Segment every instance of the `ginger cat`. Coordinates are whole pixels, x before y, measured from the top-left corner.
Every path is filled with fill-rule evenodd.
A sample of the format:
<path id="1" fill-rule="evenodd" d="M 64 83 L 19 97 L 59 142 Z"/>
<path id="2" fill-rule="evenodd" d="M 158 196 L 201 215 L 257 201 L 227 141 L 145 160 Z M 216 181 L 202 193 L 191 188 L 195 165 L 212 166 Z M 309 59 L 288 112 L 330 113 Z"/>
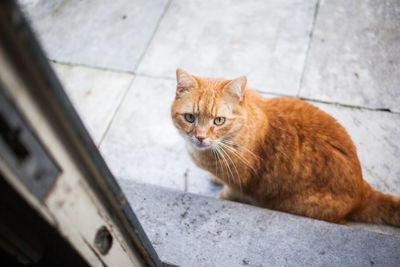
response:
<path id="1" fill-rule="evenodd" d="M 400 197 L 385 194 L 375 190 L 363 180 L 361 168 L 354 144 L 344 128 L 331 116 L 312 105 L 301 100 L 289 97 L 265 98 L 253 90 L 246 88 L 246 77 L 241 77 L 233 80 L 196 77 L 178 68 L 176 96 L 171 108 L 171 114 L 174 125 L 186 141 L 189 154 L 197 165 L 211 174 L 211 180 L 225 185 L 217 197 L 249 203 L 259 206 L 305 216 L 330 222 L 343 224 L 348 220 L 383 223 L 400 227 Z"/>

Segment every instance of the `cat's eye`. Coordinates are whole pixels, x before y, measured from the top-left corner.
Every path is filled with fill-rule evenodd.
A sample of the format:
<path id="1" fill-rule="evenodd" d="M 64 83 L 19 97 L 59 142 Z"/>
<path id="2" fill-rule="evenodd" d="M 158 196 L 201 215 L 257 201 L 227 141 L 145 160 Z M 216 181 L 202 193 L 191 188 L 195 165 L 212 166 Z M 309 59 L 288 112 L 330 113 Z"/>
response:
<path id="1" fill-rule="evenodd" d="M 218 126 L 222 125 L 225 121 L 225 118 L 223 117 L 216 117 L 214 120 L 214 124 Z"/>
<path id="2" fill-rule="evenodd" d="M 189 122 L 189 123 L 193 123 L 195 119 L 194 115 L 189 113 L 188 113 L 184 114 L 184 116 L 185 120 Z"/>

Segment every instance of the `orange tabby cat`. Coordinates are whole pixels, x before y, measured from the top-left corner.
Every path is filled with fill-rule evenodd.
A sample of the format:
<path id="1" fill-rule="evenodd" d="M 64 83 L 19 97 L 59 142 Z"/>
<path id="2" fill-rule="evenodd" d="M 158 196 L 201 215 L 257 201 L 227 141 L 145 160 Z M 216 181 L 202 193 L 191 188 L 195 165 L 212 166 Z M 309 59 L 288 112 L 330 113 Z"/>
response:
<path id="1" fill-rule="evenodd" d="M 295 98 L 283 97 L 266 99 L 253 90 L 246 89 L 246 77 L 241 77 L 233 80 L 195 77 L 178 68 L 176 96 L 171 109 L 171 113 L 174 124 L 186 141 L 189 154 L 199 167 L 210 172 L 212 181 L 224 184 L 223 189 L 218 193 L 219 198 L 241 201 L 268 208 L 342 224 L 349 220 L 383 223 L 400 226 L 400 197 L 382 193 L 375 190 L 363 180 L 361 169 L 354 144 L 344 128 L 331 116 L 310 104 Z"/>

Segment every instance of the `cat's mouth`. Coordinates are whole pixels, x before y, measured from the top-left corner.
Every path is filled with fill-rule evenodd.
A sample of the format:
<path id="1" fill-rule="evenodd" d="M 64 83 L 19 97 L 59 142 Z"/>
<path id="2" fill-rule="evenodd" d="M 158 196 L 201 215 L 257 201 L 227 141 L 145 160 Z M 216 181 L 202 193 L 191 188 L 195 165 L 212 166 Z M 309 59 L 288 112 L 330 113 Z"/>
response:
<path id="1" fill-rule="evenodd" d="M 195 149 L 199 150 L 203 150 L 210 149 L 211 147 L 211 145 L 203 142 L 201 143 L 197 143 L 191 142 L 192 147 Z"/>
<path id="2" fill-rule="evenodd" d="M 212 147 L 211 143 L 209 141 L 205 141 L 201 142 L 197 140 L 193 140 L 193 139 L 189 141 L 189 144 L 193 149 L 198 150 L 204 150 L 211 149 Z"/>
<path id="3" fill-rule="evenodd" d="M 203 149 L 209 148 L 212 146 L 210 144 L 200 143 L 194 145 L 197 147 Z"/>

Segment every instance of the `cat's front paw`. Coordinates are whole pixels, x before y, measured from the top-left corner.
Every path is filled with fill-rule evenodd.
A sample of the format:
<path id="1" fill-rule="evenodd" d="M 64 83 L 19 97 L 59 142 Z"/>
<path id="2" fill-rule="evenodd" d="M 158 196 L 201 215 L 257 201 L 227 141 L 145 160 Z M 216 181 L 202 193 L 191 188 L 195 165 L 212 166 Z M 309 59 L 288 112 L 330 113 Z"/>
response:
<path id="1" fill-rule="evenodd" d="M 209 178 L 211 182 L 217 185 L 223 185 L 223 183 L 219 178 L 214 175 L 210 173 L 210 177 Z"/>
<path id="2" fill-rule="evenodd" d="M 217 197 L 219 199 L 226 199 L 224 200 L 228 199 L 226 197 L 226 193 L 225 195 L 224 190 L 222 190 L 218 192 Z"/>
<path id="3" fill-rule="evenodd" d="M 217 198 L 220 199 L 229 200 L 233 200 L 232 196 L 229 189 L 225 186 L 224 187 L 222 190 L 221 189 L 217 195 Z"/>

